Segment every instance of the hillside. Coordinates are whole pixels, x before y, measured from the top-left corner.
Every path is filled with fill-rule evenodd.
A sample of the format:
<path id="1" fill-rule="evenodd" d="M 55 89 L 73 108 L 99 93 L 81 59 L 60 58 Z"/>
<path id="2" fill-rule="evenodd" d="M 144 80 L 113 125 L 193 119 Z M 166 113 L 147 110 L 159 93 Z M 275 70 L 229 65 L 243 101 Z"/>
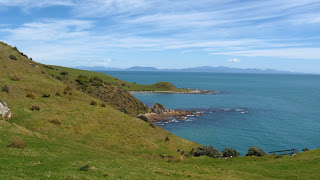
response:
<path id="1" fill-rule="evenodd" d="M 319 179 L 320 149 L 298 154 L 293 157 L 283 157 L 279 158 L 275 156 L 255 157 L 240 157 L 232 159 L 215 159 L 207 157 L 191 157 L 189 153 L 192 148 L 197 148 L 199 144 L 183 139 L 149 123 L 132 116 L 135 112 L 134 106 L 145 106 L 126 91 L 140 89 L 178 89 L 167 83 L 161 83 L 154 85 L 139 85 L 119 80 L 110 76 L 98 73 L 44 65 L 36 63 L 16 49 L 4 43 L 0 43 L 0 100 L 5 101 L 11 110 L 13 117 L 8 120 L 0 120 L 0 179 L 102 179 L 106 178 L 121 179 L 227 179 Z M 129 114 L 121 112 L 121 107 L 126 107 Z M 111 96 L 103 96 L 111 92 Z M 119 101 L 119 105 L 114 103 Z M 6 86 L 7 90 L 2 89 Z"/>

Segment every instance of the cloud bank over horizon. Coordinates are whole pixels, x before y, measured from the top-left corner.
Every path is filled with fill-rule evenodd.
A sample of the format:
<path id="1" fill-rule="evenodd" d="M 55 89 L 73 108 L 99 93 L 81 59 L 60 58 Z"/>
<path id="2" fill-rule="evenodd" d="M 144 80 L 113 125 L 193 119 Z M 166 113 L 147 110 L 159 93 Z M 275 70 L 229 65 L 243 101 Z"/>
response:
<path id="1" fill-rule="evenodd" d="M 41 1 L 31 0 L 0 0 L 0 15 L 3 17 L 0 22 L 0 40 L 16 46 L 39 62 L 68 66 L 79 66 L 98 65 L 123 68 L 138 65 L 154 66 L 159 68 L 186 67 L 194 67 L 199 65 L 239 67 L 244 68 L 271 68 L 281 70 L 297 71 L 313 73 L 320 73 L 320 13 L 320 1 L 316 0 L 285 0 L 281 1 L 273 0 L 264 1 L 208 0 L 195 1 L 191 0 L 129 0 L 45 0 Z"/>

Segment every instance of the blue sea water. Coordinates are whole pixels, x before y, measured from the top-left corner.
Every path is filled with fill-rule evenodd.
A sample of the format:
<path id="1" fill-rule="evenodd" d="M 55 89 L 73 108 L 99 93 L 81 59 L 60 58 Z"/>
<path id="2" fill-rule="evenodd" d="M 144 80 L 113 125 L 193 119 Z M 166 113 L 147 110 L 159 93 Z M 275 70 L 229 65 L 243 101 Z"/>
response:
<path id="1" fill-rule="evenodd" d="M 265 150 L 266 152 L 278 150 L 282 150 L 295 148 L 300 150 L 304 148 L 315 149 L 313 148 L 320 148 L 320 75 L 298 75 L 246 74 L 227 74 L 205 73 L 185 73 L 163 72 L 103 72 L 126 81 L 144 84 L 152 84 L 161 81 L 168 81 L 172 83 L 177 87 L 182 88 L 204 89 L 221 91 L 223 93 L 214 95 L 176 94 L 134 94 L 134 96 L 149 106 L 157 102 L 161 103 L 170 109 L 197 109 L 204 112 L 204 116 L 189 117 L 185 120 L 175 121 L 167 123 L 161 122 L 158 125 L 180 137 L 206 145 L 211 145 L 221 151 L 225 147 L 235 148 L 244 156 L 250 146 L 257 146 Z M 229 108 L 234 111 L 224 111 Z M 245 111 L 236 110 L 245 108 Z"/>

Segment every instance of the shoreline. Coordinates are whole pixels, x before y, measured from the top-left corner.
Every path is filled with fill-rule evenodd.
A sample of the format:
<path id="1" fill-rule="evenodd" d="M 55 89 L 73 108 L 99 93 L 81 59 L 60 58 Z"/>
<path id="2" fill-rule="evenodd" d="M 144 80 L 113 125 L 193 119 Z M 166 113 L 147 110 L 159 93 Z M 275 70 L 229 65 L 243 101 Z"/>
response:
<path id="1" fill-rule="evenodd" d="M 148 90 L 144 91 L 129 91 L 129 93 L 134 94 L 144 94 L 151 93 L 158 94 L 156 93 L 163 94 L 207 94 L 209 95 L 218 94 L 222 93 L 220 91 L 204 90 L 191 90 L 187 92 L 177 91 L 159 91 L 151 90 Z"/>

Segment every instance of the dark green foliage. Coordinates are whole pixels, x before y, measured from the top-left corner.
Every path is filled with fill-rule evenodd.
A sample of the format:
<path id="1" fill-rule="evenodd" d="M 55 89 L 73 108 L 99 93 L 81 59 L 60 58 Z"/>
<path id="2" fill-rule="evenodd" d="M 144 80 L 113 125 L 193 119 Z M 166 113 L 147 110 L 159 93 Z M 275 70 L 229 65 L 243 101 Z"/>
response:
<path id="1" fill-rule="evenodd" d="M 9 58 L 13 60 L 17 61 L 17 60 L 16 56 L 12 55 L 10 55 Z"/>
<path id="2" fill-rule="evenodd" d="M 146 116 L 142 115 L 138 116 L 138 118 L 144 121 L 149 122 L 148 118 Z"/>
<path id="3" fill-rule="evenodd" d="M 120 111 L 124 113 L 129 114 L 129 113 L 126 108 L 122 107 L 118 109 L 120 110 Z"/>
<path id="4" fill-rule="evenodd" d="M 17 47 L 16 46 L 12 48 L 13 50 L 18 51 Z"/>
<path id="5" fill-rule="evenodd" d="M 236 157 L 240 155 L 241 154 L 234 149 L 230 148 L 224 148 L 223 152 L 222 150 L 223 157 Z"/>
<path id="6" fill-rule="evenodd" d="M 85 165 L 79 168 L 81 169 L 78 170 L 83 171 L 89 171 L 90 167 L 88 164 L 86 165 Z"/>
<path id="7" fill-rule="evenodd" d="M 68 72 L 64 71 L 59 74 L 63 75 L 68 75 Z"/>
<path id="8" fill-rule="evenodd" d="M 302 149 L 303 152 L 306 152 L 310 150 L 307 148 Z"/>
<path id="9" fill-rule="evenodd" d="M 106 107 L 106 105 L 107 104 L 103 103 L 102 102 L 101 107 Z"/>
<path id="10" fill-rule="evenodd" d="M 248 150 L 248 154 L 247 152 L 246 156 L 263 156 L 267 154 L 263 151 L 264 150 L 257 148 L 259 147 L 253 146 L 251 146 Z"/>
<path id="11" fill-rule="evenodd" d="M 52 69 L 53 71 L 54 68 L 50 66 L 46 65 L 43 66 L 43 67 L 48 69 Z"/>
<path id="12" fill-rule="evenodd" d="M 76 78 L 76 83 L 77 81 L 80 85 L 87 86 L 88 84 L 88 77 L 87 76 L 79 75 L 77 79 Z"/>
<path id="13" fill-rule="evenodd" d="M 165 139 L 166 142 L 170 141 L 169 137 L 167 135 Z"/>
<path id="14" fill-rule="evenodd" d="M 201 146 L 203 147 L 198 147 L 196 151 L 192 154 L 196 157 L 202 156 L 206 156 L 215 158 L 219 158 L 221 157 L 221 153 L 216 149 L 211 146 Z"/>
<path id="15" fill-rule="evenodd" d="M 59 76 L 57 76 L 56 79 L 62 81 L 62 78 Z"/>
<path id="16" fill-rule="evenodd" d="M 1 91 L 4 92 L 9 93 L 9 87 L 6 85 L 2 87 Z"/>

